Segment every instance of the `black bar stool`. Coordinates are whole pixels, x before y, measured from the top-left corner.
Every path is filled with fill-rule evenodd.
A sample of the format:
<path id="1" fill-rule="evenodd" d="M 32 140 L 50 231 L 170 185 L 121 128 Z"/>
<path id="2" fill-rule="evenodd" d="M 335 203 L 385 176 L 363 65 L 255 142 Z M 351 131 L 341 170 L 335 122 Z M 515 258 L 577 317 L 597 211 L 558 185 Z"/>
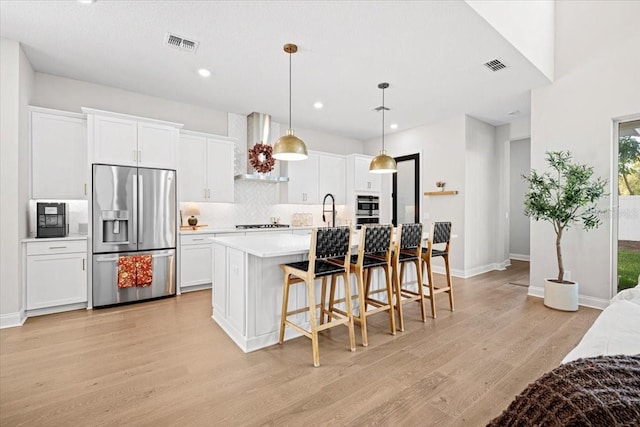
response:
<path id="1" fill-rule="evenodd" d="M 451 311 L 454 311 L 454 304 L 453 291 L 449 259 L 451 232 L 451 222 L 435 222 L 430 225 L 429 237 L 427 247 L 422 249 L 422 264 L 426 267 L 427 271 L 429 295 L 424 296 L 430 300 L 431 309 L 433 318 L 436 318 L 435 295 L 441 293 L 445 292 L 449 294 L 449 302 Z M 443 257 L 445 265 L 447 285 L 446 287 L 436 288 L 434 284 L 431 262 L 434 257 Z M 444 244 L 444 248 L 438 249 L 434 248 L 433 245 Z"/>
<path id="2" fill-rule="evenodd" d="M 426 314 L 422 282 L 421 261 L 422 227 L 422 223 L 415 223 L 411 224 L 400 224 L 398 228 L 392 261 L 394 273 L 394 280 L 396 296 L 396 306 L 398 313 L 400 331 L 404 331 L 404 322 L 402 304 L 412 301 L 416 301 L 420 304 L 421 310 L 422 321 L 426 323 Z M 417 281 L 417 291 L 404 287 L 403 286 L 405 267 L 407 263 L 413 263 L 416 269 Z"/>
<path id="3" fill-rule="evenodd" d="M 352 309 L 349 282 L 349 274 L 345 267 L 350 259 L 350 241 L 351 231 L 349 227 L 334 227 L 330 228 L 315 228 L 312 232 L 308 261 L 289 263 L 280 265 L 284 273 L 284 287 L 279 339 L 279 343 L 283 345 L 284 339 L 285 326 L 290 326 L 312 340 L 313 362 L 315 367 L 319 366 L 318 332 L 340 325 L 346 325 L 349 331 L 350 347 L 351 351 L 355 351 L 355 342 Z M 333 287 L 338 276 L 342 276 L 345 289 L 346 312 L 343 317 L 331 312 L 329 322 L 319 324 L 316 315 L 317 306 L 315 299 L 315 291 L 314 284 L 316 279 L 321 278 L 324 296 L 328 276 L 331 277 Z M 289 293 L 290 286 L 299 283 L 306 283 L 308 307 L 288 311 Z M 288 316 L 300 313 L 309 311 L 310 323 L 310 331 L 287 319 Z M 322 302 L 320 309 L 322 318 L 324 310 Z"/>
<path id="4" fill-rule="evenodd" d="M 357 283 L 358 314 L 353 316 L 355 322 L 361 323 L 362 345 L 368 347 L 367 316 L 384 311 L 389 312 L 391 334 L 395 335 L 396 331 L 391 272 L 391 247 L 392 225 L 368 225 L 361 228 L 360 241 L 357 255 L 352 255 L 350 261 L 350 272 L 356 275 Z M 383 269 L 385 275 L 386 289 L 371 290 L 371 283 L 372 271 L 377 268 Z M 336 312 L 343 315 L 348 314 L 334 305 L 344 300 L 335 300 L 335 287 L 333 281 L 332 283 L 329 300 L 329 307 L 327 313 Z M 373 298 L 372 294 L 387 292 L 386 302 Z"/>

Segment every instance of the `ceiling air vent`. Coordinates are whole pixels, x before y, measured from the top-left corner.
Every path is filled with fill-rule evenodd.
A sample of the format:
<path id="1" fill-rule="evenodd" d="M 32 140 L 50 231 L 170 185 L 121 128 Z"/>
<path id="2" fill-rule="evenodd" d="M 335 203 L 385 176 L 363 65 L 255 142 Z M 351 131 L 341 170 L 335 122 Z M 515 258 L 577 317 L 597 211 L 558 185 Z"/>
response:
<path id="1" fill-rule="evenodd" d="M 498 59 L 494 59 L 492 60 L 487 62 L 483 65 L 492 71 L 499 71 L 499 70 L 507 68 L 506 65 L 499 60 Z"/>
<path id="2" fill-rule="evenodd" d="M 167 46 L 177 49 L 193 53 L 195 52 L 200 42 L 190 40 L 178 35 L 167 33 L 166 36 L 165 42 Z"/>

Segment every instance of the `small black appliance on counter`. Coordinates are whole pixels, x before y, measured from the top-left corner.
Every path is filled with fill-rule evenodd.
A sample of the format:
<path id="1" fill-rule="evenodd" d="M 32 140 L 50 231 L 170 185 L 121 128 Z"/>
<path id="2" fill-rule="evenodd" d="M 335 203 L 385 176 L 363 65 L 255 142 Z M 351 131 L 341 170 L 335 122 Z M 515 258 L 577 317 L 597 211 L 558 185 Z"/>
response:
<path id="1" fill-rule="evenodd" d="M 57 203 L 37 202 L 37 232 L 36 237 L 39 238 L 66 237 L 69 231 L 69 226 L 68 207 L 67 203 Z"/>

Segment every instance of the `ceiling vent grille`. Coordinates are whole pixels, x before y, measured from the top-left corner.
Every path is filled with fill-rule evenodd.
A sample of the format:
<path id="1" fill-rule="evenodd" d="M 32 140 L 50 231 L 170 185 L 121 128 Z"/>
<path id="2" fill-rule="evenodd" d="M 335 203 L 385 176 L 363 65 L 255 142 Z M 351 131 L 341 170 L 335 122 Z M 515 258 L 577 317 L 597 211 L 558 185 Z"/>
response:
<path id="1" fill-rule="evenodd" d="M 494 59 L 490 61 L 489 61 L 484 64 L 484 66 L 494 72 L 507 68 L 507 66 L 498 59 Z"/>
<path id="2" fill-rule="evenodd" d="M 167 33 L 166 35 L 165 42 L 167 46 L 180 50 L 186 51 L 188 52 L 195 53 L 199 44 L 199 42 L 187 39 L 181 36 L 173 34 Z"/>

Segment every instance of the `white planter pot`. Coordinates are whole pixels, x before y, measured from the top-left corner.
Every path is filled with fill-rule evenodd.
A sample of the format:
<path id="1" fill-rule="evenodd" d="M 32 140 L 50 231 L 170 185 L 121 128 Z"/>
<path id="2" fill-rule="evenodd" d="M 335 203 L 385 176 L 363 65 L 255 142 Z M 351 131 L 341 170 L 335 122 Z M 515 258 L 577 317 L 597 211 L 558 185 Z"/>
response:
<path id="1" fill-rule="evenodd" d="M 548 307 L 559 310 L 566 311 L 578 311 L 578 294 L 579 284 L 574 282 L 561 284 L 551 281 L 552 279 L 545 279 L 544 304 Z"/>

